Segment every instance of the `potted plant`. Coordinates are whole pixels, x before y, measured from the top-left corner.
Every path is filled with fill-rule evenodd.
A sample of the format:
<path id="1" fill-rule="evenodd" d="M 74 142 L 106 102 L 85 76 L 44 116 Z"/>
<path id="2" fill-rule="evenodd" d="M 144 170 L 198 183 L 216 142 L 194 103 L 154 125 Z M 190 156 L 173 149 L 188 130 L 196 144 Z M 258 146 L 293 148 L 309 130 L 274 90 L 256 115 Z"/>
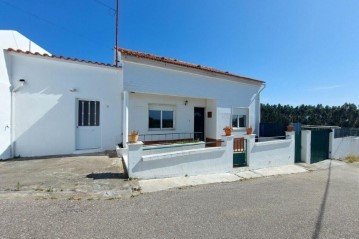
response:
<path id="1" fill-rule="evenodd" d="M 225 133 L 225 136 L 230 136 L 233 130 L 233 128 L 229 126 L 225 126 L 223 129 Z"/>
<path id="2" fill-rule="evenodd" d="M 287 127 L 287 131 L 290 132 L 292 132 L 294 128 L 293 124 L 291 122 Z"/>
<path id="3" fill-rule="evenodd" d="M 253 128 L 250 126 L 246 128 L 246 134 L 249 135 L 253 133 Z"/>
<path id="4" fill-rule="evenodd" d="M 139 134 L 138 136 L 138 131 L 134 130 L 133 130 L 129 132 L 128 138 L 130 143 L 136 143 L 138 140 Z"/>

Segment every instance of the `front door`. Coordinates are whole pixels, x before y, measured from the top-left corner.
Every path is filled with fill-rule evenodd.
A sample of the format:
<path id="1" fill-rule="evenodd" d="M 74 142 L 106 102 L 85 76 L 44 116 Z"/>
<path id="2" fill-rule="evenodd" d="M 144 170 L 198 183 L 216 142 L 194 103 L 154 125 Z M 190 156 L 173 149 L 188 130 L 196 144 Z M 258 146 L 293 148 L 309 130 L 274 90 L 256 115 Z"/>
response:
<path id="1" fill-rule="evenodd" d="M 195 107 L 194 110 L 194 138 L 199 140 L 204 141 L 204 131 L 205 109 L 200 107 Z"/>
<path id="2" fill-rule="evenodd" d="M 89 149 L 96 149 L 101 147 L 101 143 L 100 118 L 100 101 L 82 100 L 77 100 L 77 117 L 76 140 L 76 149 L 80 150 Z"/>

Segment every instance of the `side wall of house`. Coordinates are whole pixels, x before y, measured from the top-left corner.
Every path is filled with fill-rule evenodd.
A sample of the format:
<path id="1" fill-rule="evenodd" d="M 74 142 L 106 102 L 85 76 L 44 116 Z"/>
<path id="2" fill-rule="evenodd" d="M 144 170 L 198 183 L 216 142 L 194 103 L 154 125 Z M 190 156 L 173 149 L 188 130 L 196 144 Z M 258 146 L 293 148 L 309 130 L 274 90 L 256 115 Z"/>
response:
<path id="1" fill-rule="evenodd" d="M 10 81 L 12 64 L 11 63 L 11 58 L 5 53 L 7 52 L 3 49 L 12 48 L 20 49 L 24 51 L 30 51 L 35 52 L 48 53 L 47 51 L 40 47 L 35 43 L 25 37 L 19 33 L 15 31 L 7 30 L 0 30 L 0 100 L 1 104 L 0 111 L 0 159 L 6 159 L 11 157 L 11 150 L 10 146 L 11 142 L 11 132 L 12 128 L 11 121 L 11 86 Z"/>
<path id="2" fill-rule="evenodd" d="M 10 137 L 11 127 L 11 95 L 9 77 L 8 72 L 11 65 L 8 58 L 5 54 L 3 50 L 0 50 L 0 103 L 1 101 L 0 113 L 0 160 L 9 158 L 11 154 L 10 141 L 11 141 Z"/>
<path id="3" fill-rule="evenodd" d="M 189 72 L 173 68 L 169 68 L 164 64 L 161 66 L 155 66 L 127 61 L 125 60 L 123 69 L 124 71 L 124 90 L 131 92 L 139 92 L 151 94 L 167 95 L 192 98 L 207 99 L 209 103 L 206 107 L 210 110 L 216 109 L 213 114 L 216 120 L 215 128 L 213 124 L 210 130 L 207 131 L 207 137 L 220 139 L 223 132 L 223 127 L 231 124 L 231 116 L 232 108 L 237 107 L 244 107 L 248 108 L 249 114 L 248 125 L 252 126 L 256 132 L 259 122 L 258 108 L 259 106 L 256 100 L 256 95 L 259 91 L 262 85 L 254 85 L 236 81 L 220 79 L 218 77 L 202 75 Z M 237 134 L 245 131 L 243 130 Z"/>
<path id="4" fill-rule="evenodd" d="M 13 64 L 11 80 L 13 84 L 17 84 L 19 79 L 26 79 L 26 84 L 14 94 L 15 150 L 15 156 L 34 156 L 64 154 L 73 154 L 76 150 L 77 99 L 101 101 L 100 115 L 101 147 L 98 151 L 114 149 L 115 145 L 121 141 L 122 127 L 122 119 L 121 115 L 122 101 L 121 97 L 122 87 L 121 70 L 113 68 L 65 61 L 17 54 L 11 54 Z"/>

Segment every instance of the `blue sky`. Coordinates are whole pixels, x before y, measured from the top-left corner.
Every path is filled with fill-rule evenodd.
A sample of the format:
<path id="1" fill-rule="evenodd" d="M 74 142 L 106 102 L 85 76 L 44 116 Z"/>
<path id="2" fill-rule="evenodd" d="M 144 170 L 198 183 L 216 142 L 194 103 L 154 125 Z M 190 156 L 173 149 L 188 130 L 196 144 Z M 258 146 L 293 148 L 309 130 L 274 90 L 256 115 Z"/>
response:
<path id="1" fill-rule="evenodd" d="M 178 59 L 266 81 L 267 86 L 262 95 L 262 103 L 276 103 L 296 105 L 307 104 L 340 105 L 346 102 L 359 103 L 358 88 L 359 76 L 359 0 L 250 0 L 120 0 L 120 27 L 119 42 L 121 47 Z M 111 63 L 113 62 L 114 33 L 115 16 L 111 8 L 115 8 L 115 0 L 0 0 L 0 29 L 9 29 L 16 30 L 28 37 L 53 54 Z"/>

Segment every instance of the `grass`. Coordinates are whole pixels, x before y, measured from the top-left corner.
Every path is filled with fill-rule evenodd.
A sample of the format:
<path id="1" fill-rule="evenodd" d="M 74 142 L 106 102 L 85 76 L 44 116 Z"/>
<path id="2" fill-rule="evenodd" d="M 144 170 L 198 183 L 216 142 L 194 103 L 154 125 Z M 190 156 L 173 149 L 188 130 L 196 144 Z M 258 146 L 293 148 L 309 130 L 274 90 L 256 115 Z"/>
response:
<path id="1" fill-rule="evenodd" d="M 15 191 L 20 191 L 21 187 L 20 182 L 17 182 L 16 188 Z"/>
<path id="2" fill-rule="evenodd" d="M 357 157 L 359 156 L 349 155 L 344 159 L 349 163 L 359 162 L 359 157 Z"/>

